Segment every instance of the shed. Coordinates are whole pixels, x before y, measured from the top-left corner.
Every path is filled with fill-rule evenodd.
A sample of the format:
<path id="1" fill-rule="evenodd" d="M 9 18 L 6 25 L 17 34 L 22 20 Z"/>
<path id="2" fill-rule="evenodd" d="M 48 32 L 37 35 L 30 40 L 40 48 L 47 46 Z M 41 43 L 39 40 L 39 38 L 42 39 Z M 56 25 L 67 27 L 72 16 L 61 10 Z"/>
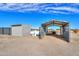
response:
<path id="1" fill-rule="evenodd" d="M 17 24 L 15 25 L 13 25 L 11 26 L 12 30 L 12 35 L 15 36 L 25 36 L 30 35 L 31 29 L 31 25 L 27 25 Z"/>

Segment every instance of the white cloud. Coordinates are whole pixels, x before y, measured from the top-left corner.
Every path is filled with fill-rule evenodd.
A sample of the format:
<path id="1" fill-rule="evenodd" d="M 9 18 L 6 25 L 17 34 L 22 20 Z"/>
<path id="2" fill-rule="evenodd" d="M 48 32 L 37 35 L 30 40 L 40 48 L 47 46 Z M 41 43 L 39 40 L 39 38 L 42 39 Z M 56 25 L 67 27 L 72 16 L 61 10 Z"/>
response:
<path id="1" fill-rule="evenodd" d="M 0 4 L 0 11 L 1 10 L 14 10 L 18 9 L 25 8 L 25 9 L 29 7 L 30 9 L 32 6 L 36 6 L 33 4 L 28 4 L 16 3 L 8 3 L 3 6 L 1 6 L 3 4 Z"/>
<path id="2" fill-rule="evenodd" d="M 47 9 L 59 10 L 67 11 L 74 12 L 74 13 L 77 12 L 79 13 L 79 9 L 74 8 L 70 7 L 48 7 Z"/>
<path id="3" fill-rule="evenodd" d="M 22 12 L 26 12 L 37 11 L 43 13 L 54 13 L 65 14 L 69 14 L 70 13 L 64 11 L 68 11 L 74 13 L 79 13 L 79 9 L 71 7 L 69 6 L 74 5 L 74 6 L 77 5 L 79 4 L 71 4 L 68 6 L 63 5 L 65 6 L 61 6 L 64 4 L 58 4 L 54 3 L 56 4 L 51 3 L 52 6 L 48 5 L 50 4 L 41 3 L 43 4 L 39 3 L 0 3 L 0 10 L 5 11 L 11 11 Z"/>
<path id="4" fill-rule="evenodd" d="M 55 13 L 62 14 L 70 14 L 65 12 L 59 11 L 51 11 L 51 13 Z"/>

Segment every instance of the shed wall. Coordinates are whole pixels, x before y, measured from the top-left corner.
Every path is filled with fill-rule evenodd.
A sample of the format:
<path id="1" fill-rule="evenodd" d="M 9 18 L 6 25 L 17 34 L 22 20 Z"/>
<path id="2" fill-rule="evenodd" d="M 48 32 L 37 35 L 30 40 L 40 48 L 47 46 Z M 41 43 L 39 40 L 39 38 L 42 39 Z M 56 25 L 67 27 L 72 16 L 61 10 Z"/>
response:
<path id="1" fill-rule="evenodd" d="M 22 36 L 22 26 L 17 26 L 15 27 L 16 26 L 12 27 L 12 35 L 21 36 Z"/>
<path id="2" fill-rule="evenodd" d="M 19 26 L 12 26 L 12 35 L 19 36 L 25 36 L 30 35 L 31 27 L 30 25 L 23 25 Z"/>

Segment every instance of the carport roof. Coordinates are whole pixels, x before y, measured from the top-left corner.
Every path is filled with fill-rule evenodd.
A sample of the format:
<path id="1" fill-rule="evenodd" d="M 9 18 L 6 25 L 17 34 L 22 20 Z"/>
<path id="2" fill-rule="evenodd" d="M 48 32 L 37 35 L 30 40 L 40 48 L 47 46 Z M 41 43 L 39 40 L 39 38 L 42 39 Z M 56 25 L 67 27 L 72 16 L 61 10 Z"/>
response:
<path id="1" fill-rule="evenodd" d="M 43 27 L 47 27 L 52 25 L 61 26 L 65 26 L 69 24 L 68 22 L 64 21 L 52 20 L 48 22 L 42 24 Z"/>

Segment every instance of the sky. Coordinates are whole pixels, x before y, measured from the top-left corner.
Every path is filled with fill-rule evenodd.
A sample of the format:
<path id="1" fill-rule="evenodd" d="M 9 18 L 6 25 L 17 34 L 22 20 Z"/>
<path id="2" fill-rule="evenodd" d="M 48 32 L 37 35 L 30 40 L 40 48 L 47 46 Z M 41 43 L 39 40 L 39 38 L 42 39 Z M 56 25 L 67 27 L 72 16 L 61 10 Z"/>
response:
<path id="1" fill-rule="evenodd" d="M 0 3 L 0 27 L 10 27 L 11 25 L 18 24 L 28 24 L 32 25 L 33 28 L 38 28 L 42 25 L 41 24 L 49 21 L 54 19 L 57 20 L 62 21 L 66 21 L 70 23 L 70 28 L 75 29 L 79 29 L 79 3 Z"/>

